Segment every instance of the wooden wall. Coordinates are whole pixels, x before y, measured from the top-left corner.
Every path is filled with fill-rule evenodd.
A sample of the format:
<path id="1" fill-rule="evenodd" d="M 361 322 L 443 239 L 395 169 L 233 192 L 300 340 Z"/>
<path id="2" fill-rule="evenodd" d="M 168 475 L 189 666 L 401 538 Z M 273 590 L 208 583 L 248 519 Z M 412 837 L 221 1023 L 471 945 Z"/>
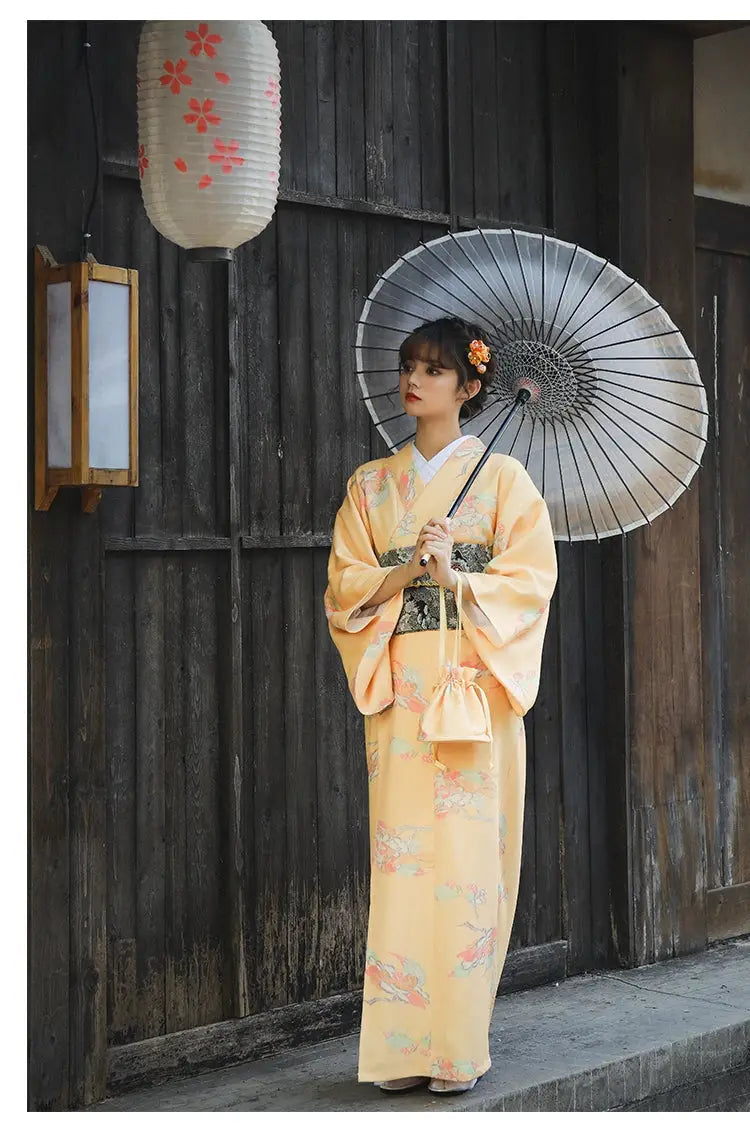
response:
<path id="1" fill-rule="evenodd" d="M 643 202 L 646 166 L 655 198 L 667 184 L 667 164 L 647 148 L 663 145 L 667 119 L 656 112 L 655 134 L 629 133 L 622 100 L 648 104 L 651 82 L 685 98 L 687 58 L 676 34 L 635 84 L 622 78 L 614 25 L 519 22 L 473 22 L 271 21 L 282 68 L 282 172 L 278 207 L 270 225 L 227 266 L 195 264 L 151 228 L 142 208 L 136 164 L 135 63 L 140 22 L 108 21 L 89 25 L 104 162 L 91 250 L 99 260 L 138 268 L 141 294 L 140 486 L 106 491 L 96 515 L 82 516 L 77 493 L 63 490 L 47 515 L 31 511 L 30 1107 L 67 1109 L 98 1098 L 115 1082 L 167 1067 L 155 1041 L 198 1026 L 263 1019 L 293 1003 L 313 1004 L 305 1036 L 355 1025 L 367 910 L 367 820 L 363 730 L 326 628 L 322 602 L 331 529 L 351 469 L 385 450 L 357 393 L 352 346 L 356 319 L 375 278 L 402 252 L 449 229 L 513 223 L 545 229 L 639 270 L 644 213 L 619 207 L 630 193 Z M 551 609 L 538 702 L 526 719 L 528 766 L 521 891 L 507 968 L 529 982 L 633 960 L 634 939 L 669 933 L 668 906 L 652 930 L 651 899 L 631 903 L 643 836 L 630 837 L 629 696 L 650 666 L 647 640 L 629 656 L 627 564 L 622 540 L 558 546 L 560 581 Z M 30 245 L 44 242 L 59 260 L 74 259 L 95 165 L 81 53 L 82 24 L 33 21 L 29 26 Z M 684 190 L 677 188 L 681 213 L 662 240 L 658 215 L 648 221 L 654 289 L 689 322 L 692 300 Z M 680 735 L 680 785 L 693 792 L 701 723 L 691 701 Z M 684 565 L 686 607 L 665 626 L 674 637 L 695 633 L 695 583 Z M 672 925 L 691 926 L 691 889 L 679 873 L 672 879 Z M 681 676 L 680 699 L 697 692 L 696 661 Z M 686 494 L 676 523 L 695 524 L 696 494 Z M 651 533 L 640 535 L 639 570 L 654 556 Z M 693 797 L 676 811 L 681 834 L 698 806 Z M 626 175 L 621 134 L 628 154 L 641 146 L 642 164 Z M 223 1058 L 217 1047 L 195 1057 L 195 1068 Z M 678 133 L 682 168 L 689 124 L 683 115 Z M 637 820 L 651 802 L 639 788 Z M 277 1028 L 274 1045 L 293 1041 Z"/>
<path id="2" fill-rule="evenodd" d="M 704 769 L 700 616 L 699 494 L 696 481 L 655 524 L 638 528 L 627 541 L 626 570 L 630 621 L 628 650 L 630 819 L 632 836 L 634 960 L 638 965 L 706 946 L 704 917 L 703 784 Z M 651 31 L 639 24 L 627 24 L 620 39 L 620 267 L 638 279 L 662 303 L 684 335 L 689 348 L 695 350 L 693 149 L 692 144 L 692 40 L 665 29 Z"/>
<path id="3" fill-rule="evenodd" d="M 747 566 L 750 561 L 750 481 L 747 458 L 750 448 L 750 207 L 697 196 L 696 201 L 696 294 L 698 362 L 705 381 L 711 418 L 710 441 L 700 479 L 701 541 L 700 545 L 705 775 L 705 923 L 708 942 L 750 932 L 750 671 L 747 660 L 750 601 Z"/>

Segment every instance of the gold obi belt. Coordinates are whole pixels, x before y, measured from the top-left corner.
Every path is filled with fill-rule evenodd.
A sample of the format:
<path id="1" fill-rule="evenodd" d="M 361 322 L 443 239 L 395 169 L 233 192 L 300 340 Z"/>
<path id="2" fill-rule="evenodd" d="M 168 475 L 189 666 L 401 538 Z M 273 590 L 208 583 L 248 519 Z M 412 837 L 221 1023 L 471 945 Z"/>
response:
<path id="1" fill-rule="evenodd" d="M 428 571 L 404 589 L 403 604 L 393 635 L 426 630 L 440 630 L 439 586 Z M 483 572 L 486 566 L 493 558 L 492 546 L 475 543 L 453 543 L 451 565 L 456 571 L 473 572 Z M 385 568 L 410 562 L 414 553 L 415 545 L 386 550 L 379 558 L 379 564 Z M 457 625 L 457 615 L 455 595 L 450 589 L 445 589 L 446 617 L 447 627 L 455 629 Z"/>

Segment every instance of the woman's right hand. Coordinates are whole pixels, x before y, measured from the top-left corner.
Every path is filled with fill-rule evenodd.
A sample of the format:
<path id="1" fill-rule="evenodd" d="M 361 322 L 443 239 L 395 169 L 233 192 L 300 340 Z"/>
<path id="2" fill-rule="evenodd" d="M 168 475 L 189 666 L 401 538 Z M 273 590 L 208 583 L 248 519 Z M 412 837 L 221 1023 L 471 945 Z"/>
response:
<path id="1" fill-rule="evenodd" d="M 409 563 L 409 567 L 413 572 L 413 579 L 427 574 L 430 570 L 429 562 L 423 566 L 420 562 L 425 542 L 429 542 L 434 538 L 445 539 L 447 532 L 445 526 L 433 521 L 425 524 L 419 532 L 412 557 Z"/>

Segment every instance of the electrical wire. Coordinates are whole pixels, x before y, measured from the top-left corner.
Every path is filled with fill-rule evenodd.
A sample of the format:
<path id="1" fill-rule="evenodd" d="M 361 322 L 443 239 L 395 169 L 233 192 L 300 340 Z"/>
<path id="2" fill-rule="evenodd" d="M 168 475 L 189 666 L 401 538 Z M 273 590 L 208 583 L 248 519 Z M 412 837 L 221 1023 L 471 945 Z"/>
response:
<path id="1" fill-rule="evenodd" d="M 85 262 L 89 253 L 89 242 L 91 237 L 90 224 L 99 193 L 101 158 L 100 151 L 99 128 L 94 97 L 89 60 L 89 53 L 91 46 L 88 31 L 88 20 L 84 24 L 84 40 L 83 44 L 85 69 L 94 131 L 94 142 L 96 162 L 95 178 L 88 210 L 82 231 L 81 252 L 81 259 Z"/>

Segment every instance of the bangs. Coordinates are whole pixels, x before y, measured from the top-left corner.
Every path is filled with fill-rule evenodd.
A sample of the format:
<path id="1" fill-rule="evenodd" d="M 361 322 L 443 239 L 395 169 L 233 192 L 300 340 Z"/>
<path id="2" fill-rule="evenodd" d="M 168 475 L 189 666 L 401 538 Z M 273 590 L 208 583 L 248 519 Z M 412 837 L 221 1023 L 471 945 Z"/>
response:
<path id="1" fill-rule="evenodd" d="M 428 336 L 418 330 L 407 337 L 399 347 L 399 357 L 400 363 L 417 360 L 438 365 L 447 370 L 456 369 L 455 347 L 450 336 L 444 336 L 434 333 Z"/>

